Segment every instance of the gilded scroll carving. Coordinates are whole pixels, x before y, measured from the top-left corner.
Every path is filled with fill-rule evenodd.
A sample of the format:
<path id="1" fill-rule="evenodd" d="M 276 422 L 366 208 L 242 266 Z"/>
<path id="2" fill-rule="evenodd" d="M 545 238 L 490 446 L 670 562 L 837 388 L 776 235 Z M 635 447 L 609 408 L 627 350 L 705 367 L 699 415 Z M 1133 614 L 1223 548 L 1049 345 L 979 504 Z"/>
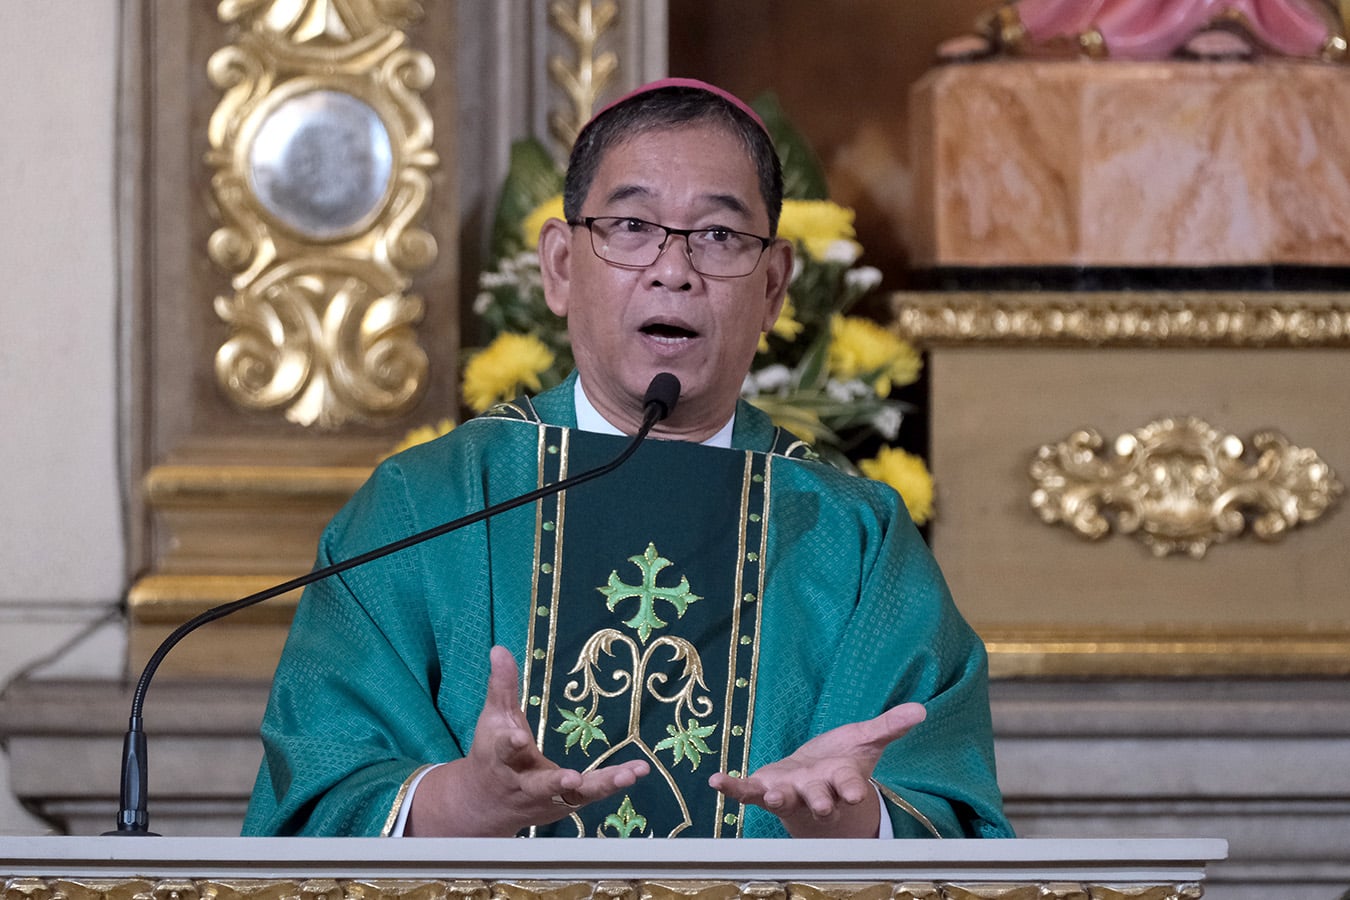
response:
<path id="1" fill-rule="evenodd" d="M 1152 295 L 1138 292 L 1090 294 L 1076 296 L 1033 293 L 894 295 L 896 332 L 917 344 L 1082 344 L 1106 346 L 1219 346 L 1223 347 L 1306 346 L 1350 346 L 1350 308 L 1343 296 L 1327 297 L 1308 294 L 1261 295 L 1169 292 Z"/>
<path id="2" fill-rule="evenodd" d="M 1071 882 L 968 883 L 910 882 L 803 882 L 691 880 L 502 881 L 372 880 L 350 881 L 321 879 L 297 881 L 282 879 L 172 880 L 154 882 L 143 879 L 79 880 L 75 879 L 12 878 L 0 886 L 0 900 L 264 900 L 486 900 L 490 897 L 505 900 L 680 900 L 950 900 L 1198 900 L 1202 893 L 1198 883 L 1099 884 Z"/>
<path id="3" fill-rule="evenodd" d="M 549 6 L 550 22 L 572 44 L 576 54 L 576 65 L 571 65 L 560 56 L 551 56 L 547 62 L 549 75 L 563 91 L 570 107 L 566 112 L 554 110 L 549 116 L 550 132 L 565 153 L 569 150 L 581 128 L 593 113 L 596 100 L 608 84 L 618 67 L 618 57 L 611 51 L 597 52 L 602 35 L 613 25 L 618 13 L 617 4 L 611 0 L 580 0 L 570 5 L 559 0 L 554 0 Z"/>
<path id="4" fill-rule="evenodd" d="M 428 361 L 415 332 L 424 310 L 421 298 L 408 292 L 413 273 L 429 265 L 438 254 L 434 238 L 418 226 L 432 194 L 429 172 L 440 163 L 432 148 L 433 122 L 419 95 L 432 84 L 435 69 L 426 54 L 409 48 L 403 29 L 421 14 L 418 3 L 395 0 L 304 0 L 222 0 L 216 9 L 220 20 L 238 26 L 238 38 L 211 56 L 207 75 L 223 93 L 208 126 L 213 197 L 220 225 L 207 242 L 210 259 L 231 275 L 232 296 L 216 297 L 214 309 L 230 329 L 215 358 L 216 381 L 234 403 L 249 410 L 279 411 L 290 421 L 307 426 L 332 427 L 399 414 L 411 408 L 426 387 Z"/>
<path id="5" fill-rule="evenodd" d="M 1046 524 L 1062 524 L 1084 538 L 1097 540 L 1113 530 L 1136 536 L 1159 557 L 1181 552 L 1200 559 L 1211 545 L 1250 532 L 1264 541 L 1280 540 L 1292 528 L 1315 521 L 1335 506 L 1344 489 L 1333 470 L 1314 450 L 1295 446 L 1274 430 L 1257 433 L 1251 438 L 1252 455 L 1237 436 L 1223 433 L 1197 418 L 1168 418 L 1115 438 L 1109 454 L 1102 435 L 1093 429 L 1078 430 L 1060 442 L 1040 446 L 1031 465 L 1031 505 Z"/>

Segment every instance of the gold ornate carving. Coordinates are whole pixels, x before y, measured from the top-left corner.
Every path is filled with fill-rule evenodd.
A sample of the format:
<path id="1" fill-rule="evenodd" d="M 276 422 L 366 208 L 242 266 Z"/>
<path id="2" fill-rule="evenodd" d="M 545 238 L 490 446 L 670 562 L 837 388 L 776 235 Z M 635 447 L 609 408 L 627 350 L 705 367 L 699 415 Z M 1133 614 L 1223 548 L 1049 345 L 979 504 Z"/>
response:
<path id="1" fill-rule="evenodd" d="M 1195 418 L 1168 418 L 1115 438 L 1113 457 L 1103 454 L 1104 438 L 1093 429 L 1078 430 L 1059 443 L 1042 445 L 1031 465 L 1031 505 L 1047 524 L 1062 523 L 1084 538 L 1099 539 L 1111 532 L 1110 515 L 1120 533 L 1136 535 L 1158 556 L 1182 552 L 1201 558 L 1211 544 L 1242 534 L 1248 527 L 1261 540 L 1279 540 L 1292 527 L 1317 520 L 1336 503 L 1344 488 L 1332 470 L 1313 450 L 1293 446 L 1282 434 L 1267 430 L 1251 437 L 1255 455 L 1249 461 L 1243 442 Z"/>
<path id="2" fill-rule="evenodd" d="M 1098 346 L 1211 346 L 1234 347 L 1271 346 L 1350 346 L 1350 303 L 1343 294 L 1275 293 L 1102 292 L 1041 294 L 1036 292 L 1001 292 L 997 293 L 900 293 L 893 295 L 894 328 L 905 338 L 919 345 L 983 344 L 1084 344 Z"/>
<path id="3" fill-rule="evenodd" d="M 1078 627 L 982 627 L 980 631 L 990 655 L 990 674 L 995 679 L 1026 677 L 1337 677 L 1350 676 L 1350 630 L 1333 624 L 1317 624 L 1295 629 L 1266 627 L 1169 629 L 1162 626 L 1125 630 Z"/>
<path id="4" fill-rule="evenodd" d="M 228 397 L 243 408 L 283 412 L 294 423 L 327 427 L 395 415 L 409 409 L 425 389 L 428 363 L 414 329 L 424 313 L 421 298 L 408 293 L 412 273 L 432 263 L 438 250 L 431 235 L 417 226 L 431 196 L 429 171 L 438 165 L 431 118 L 420 97 L 435 75 L 429 56 L 406 46 L 404 27 L 421 15 L 419 4 L 405 0 L 221 0 L 218 18 L 239 28 L 236 40 L 211 56 L 207 75 L 223 94 L 208 124 L 213 197 L 221 224 L 207 243 L 211 259 L 231 275 L 232 296 L 217 297 L 214 310 L 231 331 L 215 356 L 216 379 Z"/>
<path id="5" fill-rule="evenodd" d="M 1198 900 L 1202 893 L 1201 885 L 1192 882 L 1101 885 L 1075 882 L 998 882 L 976 883 L 905 882 L 806 882 L 695 880 L 647 880 L 541 881 L 398 880 L 178 879 L 155 881 L 143 879 L 55 879 L 26 877 L 6 879 L 0 892 L 0 900 L 243 900 L 489 900 L 633 900 L 640 897 L 649 900 Z"/>
<path id="6" fill-rule="evenodd" d="M 570 106 L 567 112 L 554 111 L 549 114 L 549 130 L 566 154 L 581 128 L 593 113 L 596 100 L 606 87 L 618 67 L 618 57 L 611 51 L 596 53 L 601 37 L 613 25 L 618 13 L 617 4 L 611 0 L 580 0 L 570 5 L 559 0 L 549 4 L 550 20 L 556 29 L 571 42 L 576 52 L 576 64 L 573 68 L 560 56 L 551 56 L 547 62 L 549 75 L 563 91 Z"/>

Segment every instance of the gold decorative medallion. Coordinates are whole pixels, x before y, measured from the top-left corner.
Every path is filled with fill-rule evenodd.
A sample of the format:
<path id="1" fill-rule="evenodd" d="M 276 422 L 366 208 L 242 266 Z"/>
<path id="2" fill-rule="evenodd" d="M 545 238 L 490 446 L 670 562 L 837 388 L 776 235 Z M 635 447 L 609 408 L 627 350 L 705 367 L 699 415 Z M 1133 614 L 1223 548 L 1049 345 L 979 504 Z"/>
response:
<path id="1" fill-rule="evenodd" d="M 283 412 L 292 423 L 326 427 L 396 415 L 409 409 L 425 390 L 428 361 L 414 330 L 423 313 L 422 299 L 407 292 L 413 272 L 430 264 L 438 253 L 433 237 L 418 226 L 431 194 L 429 172 L 438 165 L 430 116 L 419 95 L 433 80 L 435 70 L 427 54 L 410 49 L 403 28 L 422 14 L 418 4 L 407 0 L 221 0 L 218 18 L 239 28 L 236 41 L 213 54 L 207 67 L 210 79 L 223 93 L 208 127 L 213 199 L 222 225 L 209 238 L 210 259 L 232 275 L 233 295 L 217 297 L 214 309 L 231 332 L 216 354 L 216 380 L 229 398 L 243 408 Z"/>
<path id="2" fill-rule="evenodd" d="M 1335 505 L 1344 488 L 1330 467 L 1314 450 L 1292 446 L 1284 436 L 1272 430 L 1255 434 L 1251 440 L 1255 458 L 1249 458 L 1242 441 L 1195 418 L 1166 419 L 1151 423 L 1114 441 L 1114 455 L 1103 454 L 1104 438 L 1094 429 L 1082 429 L 1058 443 L 1040 446 L 1029 470 L 1034 486 L 1029 502 L 1046 524 L 1063 524 L 1084 538 L 1099 539 L 1111 532 L 1111 518 L 1121 533 L 1137 535 L 1158 557 L 1182 552 L 1201 559 L 1211 544 L 1242 534 L 1248 527 L 1260 540 L 1277 541 L 1292 527 L 1315 521 Z"/>

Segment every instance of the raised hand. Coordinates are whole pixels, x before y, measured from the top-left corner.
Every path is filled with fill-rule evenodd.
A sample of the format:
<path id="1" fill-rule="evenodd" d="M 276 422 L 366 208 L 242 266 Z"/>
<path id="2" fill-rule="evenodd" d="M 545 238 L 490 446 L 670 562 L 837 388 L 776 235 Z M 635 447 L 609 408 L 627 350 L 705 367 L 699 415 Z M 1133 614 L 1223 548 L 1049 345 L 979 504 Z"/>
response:
<path id="1" fill-rule="evenodd" d="M 558 767 L 538 750 L 520 705 L 518 668 L 510 652 L 501 646 L 492 648 L 490 677 L 485 705 L 478 719 L 473 742 L 466 757 L 437 767 L 425 776 L 414 795 L 405 833 L 412 836 L 512 836 L 522 829 L 559 820 L 578 807 L 603 798 L 630 786 L 650 771 L 648 763 L 638 760 L 584 772 Z"/>
<path id="2" fill-rule="evenodd" d="M 869 780 L 885 747 L 925 719 L 926 711 L 919 703 L 903 703 L 870 720 L 844 725 L 815 737 L 785 759 L 766 765 L 747 777 L 735 778 L 719 772 L 710 777 L 709 785 L 733 800 L 763 807 L 779 817 L 793 837 L 876 837 L 883 809 Z"/>

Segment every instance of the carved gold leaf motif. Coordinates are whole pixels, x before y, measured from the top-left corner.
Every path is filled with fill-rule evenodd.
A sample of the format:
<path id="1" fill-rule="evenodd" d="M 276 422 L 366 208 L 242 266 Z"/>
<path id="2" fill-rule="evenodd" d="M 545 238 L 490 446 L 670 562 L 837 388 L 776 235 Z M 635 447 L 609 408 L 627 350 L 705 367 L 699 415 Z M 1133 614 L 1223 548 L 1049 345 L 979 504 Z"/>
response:
<path id="1" fill-rule="evenodd" d="M 1159 557 L 1181 552 L 1200 559 L 1212 544 L 1238 536 L 1248 529 L 1263 541 L 1279 540 L 1290 528 L 1317 520 L 1337 504 L 1344 487 L 1330 466 L 1313 450 L 1294 446 L 1278 432 L 1266 431 L 1253 435 L 1251 455 L 1236 436 L 1222 433 L 1197 417 L 1161 419 L 1115 439 L 1112 453 L 1106 453 L 1103 435 L 1092 429 L 1078 430 L 1060 442 L 1039 447 L 1029 471 L 1033 483 L 1030 503 L 1046 524 L 1063 524 L 1082 537 L 1095 540 L 1105 537 L 1113 529 L 1136 536 Z"/>
<path id="2" fill-rule="evenodd" d="M 882 881 L 878 882 L 819 882 L 642 879 L 577 881 L 521 880 L 480 881 L 458 880 L 421 880 L 413 882 L 390 879 L 351 880 L 223 879 L 147 881 L 143 879 L 73 879 L 11 878 L 0 884 L 0 900 L 47 900 L 52 897 L 79 900 L 125 900 L 132 896 L 146 900 L 338 900 L 425 900 L 444 897 L 453 900 L 625 900 L 781 900 L 1027 900 L 1195 900 L 1204 893 L 1198 882 L 1148 882 L 1102 885 L 1089 882 L 1036 881 L 967 883 Z"/>
<path id="3" fill-rule="evenodd" d="M 579 0 L 571 4 L 556 0 L 548 5 L 552 25 L 576 48 L 576 63 L 572 67 L 560 55 L 548 58 L 549 75 L 563 91 L 571 107 L 566 113 L 555 111 L 549 115 L 550 132 L 565 152 L 569 150 L 581 128 L 593 113 L 596 99 L 605 88 L 618 67 L 618 57 L 612 52 L 597 53 L 602 35 L 613 25 L 618 13 L 617 4 L 611 0 Z"/>
<path id="4" fill-rule="evenodd" d="M 977 344 L 1205 347 L 1342 347 L 1350 345 L 1350 306 L 1342 294 L 1289 293 L 1285 294 L 1154 292 L 1085 292 L 1073 294 L 1034 291 L 982 293 L 898 293 L 893 296 L 896 332 L 920 346 Z"/>
<path id="5" fill-rule="evenodd" d="M 207 74 L 222 94 L 208 125 L 214 206 L 220 225 L 207 241 L 210 259 L 231 276 L 232 295 L 216 297 L 214 309 L 230 330 L 214 359 L 217 382 L 230 401 L 245 409 L 278 413 L 299 425 L 329 428 L 406 413 L 426 389 L 428 360 L 415 331 L 423 313 L 423 300 L 409 292 L 413 273 L 435 261 L 435 239 L 420 226 L 431 196 L 431 172 L 438 164 L 431 117 L 420 96 L 434 80 L 434 67 L 425 53 L 408 48 L 403 28 L 422 15 L 421 5 L 403 0 L 221 0 L 217 17 L 239 29 L 233 42 L 212 54 Z"/>

